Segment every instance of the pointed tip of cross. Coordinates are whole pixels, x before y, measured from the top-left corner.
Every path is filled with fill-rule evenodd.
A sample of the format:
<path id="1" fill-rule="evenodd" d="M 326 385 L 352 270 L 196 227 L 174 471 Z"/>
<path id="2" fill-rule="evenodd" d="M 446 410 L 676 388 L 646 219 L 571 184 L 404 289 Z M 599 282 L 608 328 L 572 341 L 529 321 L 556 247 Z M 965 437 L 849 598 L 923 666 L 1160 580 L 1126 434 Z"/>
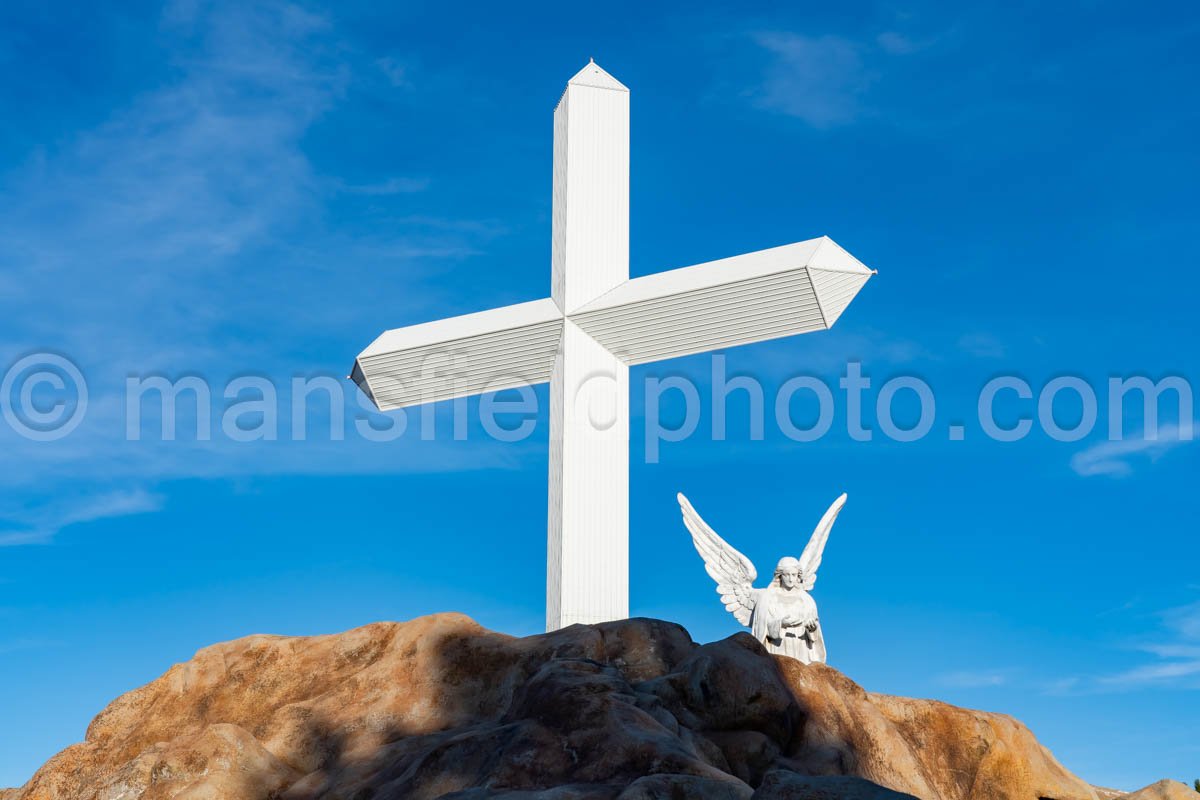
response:
<path id="1" fill-rule="evenodd" d="M 598 88 L 614 89 L 628 92 L 628 88 L 597 64 L 593 58 L 589 56 L 589 62 L 567 83 L 575 85 L 580 85 Z"/>

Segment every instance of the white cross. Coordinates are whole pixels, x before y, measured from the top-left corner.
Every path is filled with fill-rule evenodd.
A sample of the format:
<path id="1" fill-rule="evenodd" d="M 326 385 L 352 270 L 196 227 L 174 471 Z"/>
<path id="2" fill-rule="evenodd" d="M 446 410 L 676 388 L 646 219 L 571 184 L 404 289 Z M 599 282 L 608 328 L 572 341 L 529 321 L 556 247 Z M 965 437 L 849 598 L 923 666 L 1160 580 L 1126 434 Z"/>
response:
<path id="1" fill-rule="evenodd" d="M 547 629 L 623 618 L 628 615 L 628 366 L 830 328 L 873 273 L 826 237 L 633 279 L 628 278 L 629 206 L 629 90 L 593 62 L 570 79 L 554 113 L 551 298 L 386 331 L 358 356 L 352 377 L 382 411 L 550 381 L 551 420 L 548 529 Z"/>

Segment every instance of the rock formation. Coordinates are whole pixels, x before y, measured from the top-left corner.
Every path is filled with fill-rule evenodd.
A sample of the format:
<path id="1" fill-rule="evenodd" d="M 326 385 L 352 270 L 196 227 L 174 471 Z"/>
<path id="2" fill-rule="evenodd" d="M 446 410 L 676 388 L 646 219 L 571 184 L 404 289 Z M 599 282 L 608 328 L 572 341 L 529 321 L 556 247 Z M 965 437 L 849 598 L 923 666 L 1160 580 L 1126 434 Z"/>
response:
<path id="1" fill-rule="evenodd" d="M 1163 780 L 1135 792 L 1123 796 L 1123 800 L 1197 800 L 1200 796 L 1194 789 L 1180 782 L 1169 780 Z"/>
<path id="2" fill-rule="evenodd" d="M 377 623 L 337 635 L 310 637 L 254 636 L 206 648 L 153 682 L 118 698 L 93 721 L 84 740 L 53 757 L 23 788 L 0 793 L 0 800 L 418 800 L 428 798 L 534 800 L 649 800 L 654 797 L 778 800 L 918 797 L 927 800 L 1096 800 L 1092 788 L 1066 771 L 1024 726 L 1009 717 L 868 692 L 830 667 L 771 656 L 747 633 L 701 647 L 678 625 L 645 619 L 572 627 L 546 635 L 515 638 L 487 631 L 463 615 L 441 614 L 402 623 Z"/>

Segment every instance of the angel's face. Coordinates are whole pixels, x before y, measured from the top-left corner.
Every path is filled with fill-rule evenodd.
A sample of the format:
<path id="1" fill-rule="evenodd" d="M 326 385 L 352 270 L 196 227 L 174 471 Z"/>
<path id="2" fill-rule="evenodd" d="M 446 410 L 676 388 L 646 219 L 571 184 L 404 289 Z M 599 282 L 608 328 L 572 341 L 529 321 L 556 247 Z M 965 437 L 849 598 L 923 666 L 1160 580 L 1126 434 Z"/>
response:
<path id="1" fill-rule="evenodd" d="M 800 583 L 800 573 L 797 568 L 792 570 L 782 570 L 779 574 L 780 585 L 784 588 L 790 590 L 796 588 Z"/>

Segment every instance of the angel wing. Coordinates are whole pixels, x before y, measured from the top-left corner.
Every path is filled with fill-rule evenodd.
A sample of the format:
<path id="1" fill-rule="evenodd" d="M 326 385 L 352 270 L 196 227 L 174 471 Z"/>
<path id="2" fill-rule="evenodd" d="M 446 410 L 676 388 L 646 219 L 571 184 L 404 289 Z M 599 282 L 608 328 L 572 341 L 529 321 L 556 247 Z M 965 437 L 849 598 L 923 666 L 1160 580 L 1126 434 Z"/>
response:
<path id="1" fill-rule="evenodd" d="M 694 546 L 705 562 L 706 571 L 718 583 L 716 588 L 726 609 L 743 625 L 749 625 L 756 598 L 752 585 L 758 575 L 751 561 L 723 540 L 698 514 L 684 495 L 680 493 L 677 498 L 681 508 L 684 523 L 691 534 Z"/>
<path id="2" fill-rule="evenodd" d="M 844 492 L 829 508 L 821 519 L 813 533 L 799 560 L 804 581 L 803 588 L 807 591 L 811 591 L 817 579 L 817 573 L 822 560 L 823 551 L 836 518 L 847 500 L 847 496 Z"/>

